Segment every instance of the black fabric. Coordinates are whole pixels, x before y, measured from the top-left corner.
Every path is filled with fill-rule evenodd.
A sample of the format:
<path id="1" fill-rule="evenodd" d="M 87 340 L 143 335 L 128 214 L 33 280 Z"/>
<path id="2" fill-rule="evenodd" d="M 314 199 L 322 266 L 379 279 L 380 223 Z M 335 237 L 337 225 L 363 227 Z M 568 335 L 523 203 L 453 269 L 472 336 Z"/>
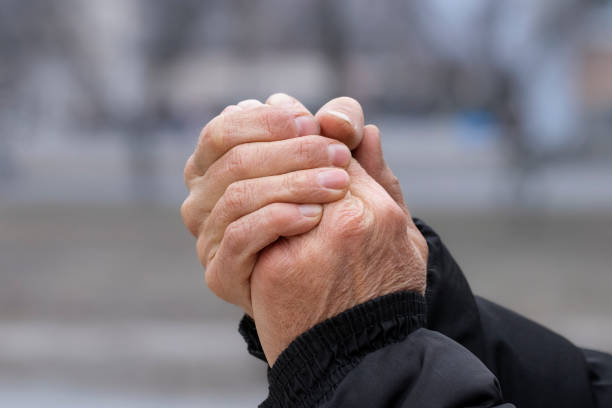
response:
<path id="1" fill-rule="evenodd" d="M 610 408 L 610 382 L 612 367 L 612 358 L 604 354 L 589 354 L 580 350 L 562 337 L 518 315 L 488 301 L 474 296 L 461 270 L 436 233 L 420 220 L 415 219 L 415 223 L 427 240 L 429 248 L 427 279 L 428 286 L 426 295 L 427 309 L 427 329 L 441 333 L 459 343 L 470 351 L 488 367 L 499 381 L 505 400 L 521 408 L 538 407 L 593 407 Z M 241 325 L 251 353 L 265 361 L 252 320 Z"/>
<path id="2" fill-rule="evenodd" d="M 256 330 L 255 322 L 251 317 L 245 314 L 240 322 L 239 327 L 239 332 L 247 344 L 247 349 L 250 354 L 259 359 L 266 362 L 266 358 Z"/>
<path id="3" fill-rule="evenodd" d="M 425 300 L 421 295 L 410 292 L 399 292 L 384 296 L 357 306 L 319 324 L 297 338 L 279 357 L 269 372 L 269 396 L 261 407 L 312 407 L 317 406 L 328 397 L 330 393 L 361 360 L 367 354 L 404 339 L 415 330 L 424 326 L 426 317 Z"/>
<path id="4" fill-rule="evenodd" d="M 582 350 L 589 368 L 589 374 L 592 386 L 595 401 L 597 407 L 612 407 L 612 355 L 592 350 Z"/>
<path id="5" fill-rule="evenodd" d="M 481 317 L 482 329 L 481 333 L 485 346 L 481 359 L 496 375 L 500 380 L 505 398 L 519 407 L 542 407 L 546 406 L 563 407 L 597 407 L 593 398 L 592 385 L 589 376 L 589 370 L 581 350 L 562 337 L 512 312 L 486 300 L 476 297 Z"/>
<path id="6" fill-rule="evenodd" d="M 392 408 L 433 407 L 437 408 L 474 407 L 496 407 L 511 408 L 510 404 L 502 404 L 501 392 L 496 377 L 472 353 L 447 337 L 435 332 L 420 328 L 400 343 L 393 344 L 367 355 L 359 365 L 346 376 L 323 407 L 377 407 Z"/>
<path id="7" fill-rule="evenodd" d="M 420 220 L 414 221 L 427 240 L 429 249 L 428 270 L 428 328 L 439 332 L 457 341 L 477 356 L 498 377 L 505 400 L 523 408 L 550 406 L 557 407 L 596 407 L 591 386 L 588 367 L 581 351 L 565 339 L 545 328 L 499 306 L 480 298 L 474 297 L 461 270 L 437 234 Z"/>

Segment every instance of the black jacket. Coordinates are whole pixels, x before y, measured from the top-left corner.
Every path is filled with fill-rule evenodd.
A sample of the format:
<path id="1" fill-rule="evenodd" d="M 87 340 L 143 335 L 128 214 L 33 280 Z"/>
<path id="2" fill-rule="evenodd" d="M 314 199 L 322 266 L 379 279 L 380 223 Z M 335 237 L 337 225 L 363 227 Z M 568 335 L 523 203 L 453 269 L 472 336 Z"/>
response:
<path id="1" fill-rule="evenodd" d="M 506 309 L 473 295 L 462 272 L 435 232 L 418 219 L 414 221 L 427 240 L 429 248 L 427 292 L 425 298 L 415 293 L 405 292 L 390 294 L 360 305 L 319 324 L 300 336 L 281 354 L 273 367 L 268 370 L 269 395 L 261 407 L 471 407 L 549 407 L 612 408 L 612 355 L 579 349 L 562 337 Z M 250 318 L 244 317 L 240 325 L 240 331 L 246 341 L 250 353 L 265 361 L 254 323 Z"/>

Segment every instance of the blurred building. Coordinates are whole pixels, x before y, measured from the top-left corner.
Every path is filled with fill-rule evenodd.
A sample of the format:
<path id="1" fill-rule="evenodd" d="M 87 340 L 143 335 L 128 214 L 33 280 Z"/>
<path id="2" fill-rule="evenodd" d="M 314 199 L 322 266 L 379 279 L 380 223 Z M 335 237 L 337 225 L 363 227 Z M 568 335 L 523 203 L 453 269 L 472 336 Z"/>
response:
<path id="1" fill-rule="evenodd" d="M 24 171 L 18 152 L 23 145 L 52 144 L 57 147 L 88 138 L 122 139 L 128 159 L 129 189 L 136 197 L 155 200 L 159 142 L 165 140 L 190 143 L 194 131 L 226 105 L 247 97 L 263 98 L 275 91 L 291 92 L 313 108 L 342 93 L 360 99 L 369 117 L 396 115 L 428 117 L 465 116 L 468 121 L 481 117 L 500 128 L 508 158 L 528 177 L 539 163 L 593 151 L 611 151 L 609 138 L 602 136 L 610 117 L 612 94 L 609 78 L 611 3 L 580 0 L 499 1 L 473 0 L 459 3 L 440 0 L 425 2 L 307 1 L 298 5 L 275 0 L 259 1 L 123 1 L 89 2 L 74 0 L 4 1 L 0 6 L 1 97 L 2 161 L 0 171 L 5 181 Z"/>
<path id="2" fill-rule="evenodd" d="M 381 127 L 386 160 L 400 179 L 410 210 L 437 228 L 465 270 L 475 291 L 561 332 L 580 345 L 612 351 L 612 321 L 610 317 L 612 201 L 612 2 L 608 0 L 437 0 L 418 1 L 314 0 L 295 2 L 278 0 L 1 0 L 0 5 L 0 405 L 26 407 L 183 407 L 254 406 L 265 394 L 265 367 L 247 356 L 235 327 L 241 312 L 216 299 L 206 290 L 191 238 L 182 225 L 178 209 L 186 194 L 181 171 L 202 126 L 228 104 L 281 91 L 295 95 L 313 110 L 334 96 L 349 95 L 363 103 L 367 121 Z"/>

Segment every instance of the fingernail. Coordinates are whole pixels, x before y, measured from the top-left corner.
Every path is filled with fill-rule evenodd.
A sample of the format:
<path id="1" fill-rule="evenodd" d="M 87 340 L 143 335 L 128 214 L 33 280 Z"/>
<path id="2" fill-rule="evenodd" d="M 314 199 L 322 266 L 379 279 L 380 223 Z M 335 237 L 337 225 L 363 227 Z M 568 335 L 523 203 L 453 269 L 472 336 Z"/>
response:
<path id="1" fill-rule="evenodd" d="M 299 209 L 303 216 L 308 217 L 317 217 L 321 215 L 322 211 L 322 206 L 318 204 L 305 204 L 299 206 Z"/>
<path id="2" fill-rule="evenodd" d="M 307 115 L 303 115 L 295 118 L 295 122 L 297 130 L 299 136 L 312 135 L 319 133 L 319 128 L 318 124 L 316 120 L 313 116 Z"/>
<path id="3" fill-rule="evenodd" d="M 355 131 L 357 135 L 361 135 L 363 130 L 362 127 L 358 126 L 358 124 L 353 122 L 347 114 L 343 112 L 333 110 L 329 111 L 326 112 L 344 121 L 350 125 Z"/>
<path id="4" fill-rule="evenodd" d="M 328 111 L 327 112 L 327 113 L 339 118 L 347 122 L 353 126 L 354 128 L 354 124 L 353 123 L 347 114 L 343 112 L 332 110 Z"/>
<path id="5" fill-rule="evenodd" d="M 350 162 L 351 154 L 350 150 L 346 146 L 342 144 L 332 144 L 328 146 L 328 151 L 330 160 L 334 166 L 344 167 Z"/>
<path id="6" fill-rule="evenodd" d="M 318 183 L 323 187 L 331 189 L 342 189 L 349 185 L 349 178 L 347 173 L 342 170 L 338 169 L 336 170 L 330 170 L 324 171 L 318 174 Z"/>

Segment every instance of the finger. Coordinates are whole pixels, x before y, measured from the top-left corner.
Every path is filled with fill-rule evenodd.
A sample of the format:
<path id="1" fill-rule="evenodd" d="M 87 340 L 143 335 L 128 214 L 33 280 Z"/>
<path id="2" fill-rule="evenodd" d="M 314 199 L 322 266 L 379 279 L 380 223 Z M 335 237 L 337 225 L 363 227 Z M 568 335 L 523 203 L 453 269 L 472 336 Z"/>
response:
<path id="1" fill-rule="evenodd" d="M 301 131 L 304 121 L 314 121 L 314 119 L 303 116 L 299 120 L 290 112 L 285 109 L 263 105 L 247 109 L 234 110 L 217 116 L 206 125 L 200 135 L 197 146 L 194 152 L 194 163 L 203 175 L 211 164 L 231 148 L 242 143 L 257 142 L 265 142 L 293 138 L 305 133 Z"/>
<path id="2" fill-rule="evenodd" d="M 185 180 L 190 191 L 189 195 L 181 207 L 181 212 L 184 223 L 194 236 L 198 236 L 202 225 L 206 220 L 211 210 L 230 184 L 240 180 L 279 175 L 301 170 L 335 166 L 340 167 L 347 167 L 352 155 L 347 147 L 332 139 L 325 138 L 321 136 L 304 136 L 304 137 L 274 142 L 250 143 L 239 145 L 233 148 L 220 159 L 213 163 L 207 172 L 202 177 L 192 177 L 196 170 L 191 156 L 185 168 Z"/>
<path id="3" fill-rule="evenodd" d="M 206 220 L 210 211 L 210 210 L 200 204 L 200 195 L 191 192 L 182 204 L 180 210 L 182 219 L 184 224 L 191 234 L 198 238 L 201 227 Z"/>
<path id="4" fill-rule="evenodd" d="M 208 252 L 201 248 L 198 240 L 198 253 L 202 262 L 206 267 L 206 281 L 209 288 L 219 297 L 231 303 L 241 306 L 252 316 L 249 280 L 259 252 L 282 236 L 288 237 L 308 232 L 317 225 L 320 220 L 322 212 L 322 205 L 300 205 L 284 203 L 273 203 L 243 217 L 229 225 L 218 248 L 215 253 L 209 256 Z"/>
<path id="5" fill-rule="evenodd" d="M 358 101 L 348 97 L 341 97 L 332 100 L 326 104 L 317 112 L 315 116 L 321 128 L 321 135 L 335 139 L 347 145 L 351 150 L 357 147 L 361 142 L 363 136 L 364 118 L 363 111 Z"/>
<path id="6" fill-rule="evenodd" d="M 367 125 L 364 129 L 364 135 L 360 145 L 354 150 L 353 155 L 367 173 L 386 190 L 391 197 L 404 209 L 407 210 L 399 182 L 389 167 L 384 159 L 383 154 L 379 129 L 374 125 Z"/>
<path id="7" fill-rule="evenodd" d="M 272 95 L 266 100 L 266 104 L 272 106 L 281 107 L 288 110 L 294 114 L 298 120 L 302 121 L 302 135 L 316 135 L 320 134 L 320 128 L 318 122 L 309 120 L 309 118 L 313 117 L 312 113 L 299 101 L 295 98 L 289 95 L 282 93 L 277 93 Z"/>
<path id="8" fill-rule="evenodd" d="M 347 147 L 332 139 L 314 135 L 274 142 L 261 142 L 242 144 L 233 148 L 211 165 L 203 177 L 194 180 L 192 184 L 193 190 L 201 192 L 202 198 L 199 203 L 209 211 L 225 190 L 231 183 L 242 180 L 283 174 L 299 170 L 336 166 L 341 167 L 347 167 L 350 160 L 351 154 Z"/>
<path id="9" fill-rule="evenodd" d="M 236 105 L 230 105 L 225 108 L 224 109 L 221 113 L 222 114 L 228 113 L 233 111 L 242 110 L 242 108 Z"/>
<path id="10" fill-rule="evenodd" d="M 237 104 L 237 106 L 243 109 L 248 109 L 256 107 L 263 105 L 259 100 L 253 99 L 248 99 L 242 101 Z"/>
<path id="11" fill-rule="evenodd" d="M 201 233 L 207 242 L 204 246 L 210 251 L 218 244 L 226 229 L 232 222 L 269 204 L 275 202 L 303 204 L 320 204 L 336 201 L 344 197 L 349 185 L 349 175 L 344 169 L 324 168 L 298 171 L 281 175 L 239 181 L 231 184 L 208 216 Z"/>
<path id="12" fill-rule="evenodd" d="M 195 163 L 195 159 L 192 153 L 186 162 L 184 169 L 184 182 L 187 188 L 190 188 L 192 180 L 196 179 L 196 178 L 201 176 L 201 171 Z"/>
<path id="13" fill-rule="evenodd" d="M 383 156 L 380 134 L 379 129 L 374 125 L 368 125 L 364 127 L 364 136 L 359 146 L 354 150 L 353 155 L 354 157 L 361 165 L 377 182 L 386 166 Z"/>

